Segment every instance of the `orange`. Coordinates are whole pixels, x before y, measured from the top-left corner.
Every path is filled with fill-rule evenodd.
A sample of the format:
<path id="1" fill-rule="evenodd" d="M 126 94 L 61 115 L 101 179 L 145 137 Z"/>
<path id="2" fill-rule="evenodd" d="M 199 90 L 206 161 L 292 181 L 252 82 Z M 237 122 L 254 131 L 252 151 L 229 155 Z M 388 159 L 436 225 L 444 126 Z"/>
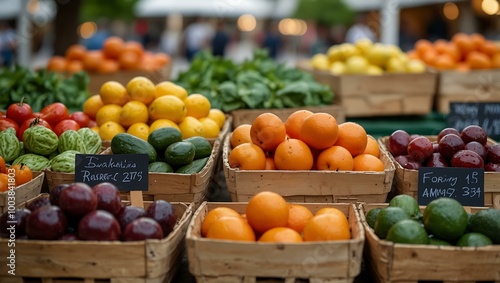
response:
<path id="1" fill-rule="evenodd" d="M 83 107 L 83 111 L 87 116 L 88 114 L 89 118 L 94 120 L 97 112 L 103 105 L 104 107 L 104 103 L 103 103 L 100 95 L 91 95 L 84 103 Z"/>
<path id="2" fill-rule="evenodd" d="M 468 65 L 469 65 L 471 69 L 487 69 L 491 68 L 492 63 L 489 57 L 483 53 L 476 51 L 471 51 L 466 57 L 466 61 Z"/>
<path id="3" fill-rule="evenodd" d="M 211 224 L 207 232 L 206 237 L 212 239 L 226 240 L 245 241 L 255 241 L 256 239 L 255 234 L 250 225 L 238 215 L 239 216 L 223 216 L 219 218 Z"/>
<path id="4" fill-rule="evenodd" d="M 96 121 L 97 125 L 101 126 L 102 125 L 106 122 L 111 121 L 118 123 L 120 123 L 120 115 L 122 108 L 121 106 L 114 104 L 107 104 L 102 107 L 97 111 L 96 116 Z"/>
<path id="5" fill-rule="evenodd" d="M 82 61 L 78 60 L 70 60 L 72 61 L 67 61 L 67 63 L 65 67 L 65 70 L 70 73 L 76 73 L 82 71 L 84 68 Z"/>
<path id="6" fill-rule="evenodd" d="M 201 229 L 201 235 L 205 237 L 210 227 L 215 221 L 224 216 L 240 216 L 238 212 L 237 212 L 233 209 L 225 207 L 216 207 L 208 212 L 202 222 Z"/>
<path id="7" fill-rule="evenodd" d="M 252 143 L 244 143 L 237 146 L 230 152 L 228 160 L 230 168 L 238 168 L 241 170 L 264 170 L 266 166 L 266 157 L 264 152 L 261 148 L 256 145 Z"/>
<path id="8" fill-rule="evenodd" d="M 118 62 L 114 60 L 106 59 L 104 59 L 99 66 L 97 70 L 97 72 L 101 73 L 105 73 L 107 74 L 111 73 L 115 73 L 119 71 L 120 70 L 120 66 Z"/>
<path id="9" fill-rule="evenodd" d="M 176 123 L 181 123 L 186 116 L 187 110 L 183 101 L 175 96 L 168 95 L 166 96 L 162 96 L 155 99 L 150 103 L 148 107 L 149 113 L 151 120 L 164 119 L 168 119 Z"/>
<path id="10" fill-rule="evenodd" d="M 133 41 L 129 41 L 127 42 L 126 42 L 122 51 L 123 53 L 127 52 L 131 52 L 135 53 L 140 59 L 144 54 L 145 52 L 143 46 L 139 42 Z"/>
<path id="11" fill-rule="evenodd" d="M 310 170 L 313 165 L 313 157 L 312 153 L 307 144 L 302 141 L 298 139 L 287 139 L 282 142 L 278 145 L 274 153 L 274 162 L 278 170 Z"/>
<path id="12" fill-rule="evenodd" d="M 169 81 L 164 81 L 157 84 L 156 83 L 155 90 L 155 98 L 166 95 L 172 95 L 176 96 L 182 100 L 186 99 L 188 96 L 186 89 L 181 86 L 180 86 Z"/>
<path id="13" fill-rule="evenodd" d="M 431 50 L 434 48 L 432 43 L 429 41 L 425 39 L 419 39 L 415 44 L 415 51 L 419 56 L 421 58 L 430 50 Z"/>
<path id="14" fill-rule="evenodd" d="M 120 124 L 125 127 L 128 127 L 136 123 L 147 123 L 149 119 L 148 108 L 145 104 L 139 101 L 132 100 L 128 102 L 121 108 L 119 120 Z"/>
<path id="15" fill-rule="evenodd" d="M 92 71 L 97 71 L 101 63 L 104 59 L 104 58 L 101 51 L 91 50 L 93 51 L 88 51 L 83 58 L 83 62 L 85 70 Z"/>
<path id="16" fill-rule="evenodd" d="M 320 241 L 343 240 L 349 240 L 351 237 L 349 225 L 345 223 L 343 218 L 336 214 L 330 213 L 325 213 L 327 214 L 317 215 L 310 219 L 304 228 L 303 235 L 304 241 Z"/>
<path id="17" fill-rule="evenodd" d="M 333 146 L 324 150 L 318 155 L 317 160 L 317 170 L 342 171 L 349 171 L 353 170 L 354 164 L 353 158 L 351 154 L 348 150 L 343 147 L 339 146 Z"/>
<path id="18" fill-rule="evenodd" d="M 385 168 L 383 162 L 378 158 L 370 154 L 363 154 L 356 156 L 354 159 L 354 163 L 353 170 L 356 171 L 375 171 L 379 172 L 384 171 Z"/>
<path id="19" fill-rule="evenodd" d="M 109 121 L 104 123 L 99 127 L 99 136 L 100 134 L 102 140 L 112 140 L 112 139 L 116 134 L 121 133 L 125 133 L 125 129 L 119 124 L 113 121 Z"/>
<path id="20" fill-rule="evenodd" d="M 141 76 L 137 76 L 128 82 L 126 86 L 126 90 L 132 100 L 139 101 L 147 105 L 149 105 L 155 98 L 156 91 L 154 83 L 149 79 L 145 77 Z"/>
<path id="21" fill-rule="evenodd" d="M 460 52 L 460 51 L 456 45 L 452 43 L 449 43 L 443 47 L 440 53 L 441 54 L 446 54 L 451 57 L 454 62 L 456 62 L 460 61 L 462 56 Z"/>
<path id="22" fill-rule="evenodd" d="M 463 55 L 467 55 L 469 52 L 474 51 L 476 47 L 473 41 L 470 36 L 464 33 L 457 33 L 451 38 L 452 42 L 456 45 Z"/>
<path id="23" fill-rule="evenodd" d="M 475 50 L 480 50 L 481 46 L 487 42 L 486 38 L 482 35 L 478 33 L 474 33 L 470 35 L 470 39 L 472 42 L 475 48 Z"/>
<path id="24" fill-rule="evenodd" d="M 439 53 L 437 54 L 442 54 L 444 50 L 448 44 L 446 40 L 442 39 L 437 39 L 439 40 L 434 41 L 433 45 L 435 50 Z"/>
<path id="25" fill-rule="evenodd" d="M 352 122 L 344 122 L 338 126 L 338 137 L 335 145 L 341 146 L 347 149 L 351 154 L 354 157 L 362 153 L 366 147 L 367 141 L 367 134 L 364 128 L 360 125 L 356 123 Z"/>
<path id="26" fill-rule="evenodd" d="M 286 129 L 284 124 L 279 117 L 272 113 L 263 113 L 258 116 L 253 122 L 251 128 L 250 135 L 252 142 L 260 147 L 265 151 L 274 151 L 281 142 L 285 140 L 286 134 Z"/>
<path id="27" fill-rule="evenodd" d="M 168 54 L 161 52 L 157 52 L 159 53 L 154 54 L 153 58 L 156 63 L 157 66 L 162 67 L 166 65 L 170 64 L 171 60 L 171 58 Z"/>
<path id="28" fill-rule="evenodd" d="M 209 113 L 211 108 L 211 104 L 207 97 L 204 96 L 200 94 L 190 94 L 192 95 L 188 95 L 188 97 L 184 99 L 184 102 L 186 106 L 187 112 L 186 116 L 190 116 L 199 119 L 205 117 L 207 117 Z"/>
<path id="29" fill-rule="evenodd" d="M 0 192 L 6 192 L 9 188 L 9 179 L 8 175 L 4 173 L 0 173 Z"/>
<path id="30" fill-rule="evenodd" d="M 433 49 L 430 50 L 424 54 L 423 53 L 422 59 L 426 64 L 430 66 L 434 66 L 436 60 L 438 56 L 438 52 Z"/>
<path id="31" fill-rule="evenodd" d="M 120 38 L 115 36 L 111 36 L 106 39 L 103 44 L 102 50 L 105 57 L 108 58 L 113 59 L 117 59 L 123 50 L 125 45 L 124 41 Z"/>
<path id="32" fill-rule="evenodd" d="M 77 60 L 79 61 L 83 60 L 87 52 L 87 50 L 85 46 L 78 44 L 74 44 L 70 46 L 69 46 L 65 53 L 65 57 L 68 61 Z"/>
<path id="33" fill-rule="evenodd" d="M 380 151 L 378 143 L 376 139 L 372 136 L 368 135 L 367 138 L 367 144 L 365 149 L 363 152 L 363 154 L 370 154 L 376 157 L 379 157 L 380 153 Z"/>
<path id="34" fill-rule="evenodd" d="M 494 43 L 490 41 L 485 41 L 484 44 L 479 47 L 479 51 L 491 57 L 492 56 L 499 51 L 500 51 L 499 47 Z"/>
<path id="35" fill-rule="evenodd" d="M 119 63 L 121 68 L 127 70 L 134 70 L 138 69 L 141 59 L 137 54 L 136 52 L 132 51 L 125 51 L 121 53 L 120 54 L 118 60 Z"/>
<path id="36" fill-rule="evenodd" d="M 493 55 L 492 60 L 492 68 L 500 68 L 500 52 L 497 52 L 497 53 Z"/>
<path id="37" fill-rule="evenodd" d="M 249 201 L 246 208 L 246 215 L 249 225 L 258 233 L 263 233 L 270 229 L 277 227 L 286 227 L 289 216 L 289 205 L 283 197 L 276 193 L 267 191 L 256 193 Z"/>
<path id="38" fill-rule="evenodd" d="M 148 53 L 145 53 L 140 60 L 138 68 L 140 70 L 150 71 L 154 71 L 158 69 L 158 67 L 155 60 L 154 61 L 154 57 Z"/>
<path id="39" fill-rule="evenodd" d="M 407 55 L 409 59 L 420 59 L 420 57 L 418 53 L 414 50 L 411 50 L 407 52 Z"/>
<path id="40" fill-rule="evenodd" d="M 264 170 L 275 170 L 277 169 L 275 164 L 274 159 L 273 157 L 266 157 L 266 162 Z"/>
<path id="41" fill-rule="evenodd" d="M 250 143 L 252 142 L 250 134 L 251 125 L 249 124 L 242 124 L 235 128 L 231 135 L 230 141 L 231 145 L 233 148 L 241 144 L 246 143 Z"/>
<path id="42" fill-rule="evenodd" d="M 450 55 L 446 54 L 440 54 L 442 55 L 438 55 L 435 61 L 434 65 L 437 69 L 442 70 L 451 70 L 456 68 L 456 64 L 455 61 Z"/>
<path id="43" fill-rule="evenodd" d="M 457 64 L 456 71 L 465 72 L 466 72 L 470 71 L 470 67 L 469 66 L 466 62 L 461 62 Z"/>
<path id="44" fill-rule="evenodd" d="M 339 218 L 340 219 L 345 220 L 346 223 L 348 223 L 347 217 L 345 215 L 340 209 L 333 207 L 325 207 L 320 209 L 313 215 L 315 216 L 325 214 L 336 214 Z"/>
<path id="45" fill-rule="evenodd" d="M 306 207 L 302 205 L 296 204 L 289 204 L 289 217 L 288 222 L 286 226 L 287 227 L 292 229 L 299 233 L 302 233 L 303 229 L 307 223 L 313 216 L 312 212 Z"/>
<path id="46" fill-rule="evenodd" d="M 148 140 L 149 132 L 150 134 L 149 127 L 146 123 L 143 123 L 139 122 L 133 124 L 128 128 L 126 132 L 130 134 L 146 141 Z"/>
<path id="47" fill-rule="evenodd" d="M 126 88 L 120 83 L 116 81 L 108 81 L 103 84 L 100 89 L 100 93 L 101 99 L 104 104 L 115 104 L 121 106 L 130 101 L 130 97 L 127 92 Z"/>
<path id="48" fill-rule="evenodd" d="M 304 120 L 314 113 L 308 110 L 298 110 L 293 113 L 289 116 L 285 122 L 286 131 L 287 135 L 291 138 L 298 139 L 300 138 L 300 129 Z"/>
<path id="49" fill-rule="evenodd" d="M 338 125 L 336 119 L 331 115 L 327 113 L 316 113 L 311 115 L 303 121 L 300 131 L 300 139 L 312 148 L 319 149 L 325 149 L 330 147 L 334 145 L 337 140 L 338 136 Z"/>
<path id="50" fill-rule="evenodd" d="M 54 56 L 50 58 L 47 65 L 47 69 L 50 71 L 63 72 L 66 70 L 66 60 L 64 57 L 60 56 Z"/>
<path id="51" fill-rule="evenodd" d="M 258 240 L 260 242 L 267 242 L 290 243 L 298 243 L 303 242 L 303 240 L 300 234 L 296 231 L 290 228 L 284 227 L 275 227 L 265 232 Z"/>

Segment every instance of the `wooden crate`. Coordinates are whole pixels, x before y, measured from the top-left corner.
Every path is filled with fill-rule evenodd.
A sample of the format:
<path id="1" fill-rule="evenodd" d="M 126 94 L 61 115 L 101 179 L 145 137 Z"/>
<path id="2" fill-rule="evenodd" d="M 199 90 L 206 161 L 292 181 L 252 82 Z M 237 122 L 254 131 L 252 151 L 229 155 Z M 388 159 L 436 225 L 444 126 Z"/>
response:
<path id="1" fill-rule="evenodd" d="M 451 71 L 439 71 L 438 88 L 436 98 L 436 108 L 438 112 L 445 114 L 449 113 L 449 102 L 500 102 L 500 96 L 499 86 L 500 80 L 500 69 L 493 69 L 491 70 L 476 70 L 467 72 Z"/>
<path id="2" fill-rule="evenodd" d="M 386 142 L 389 137 L 385 136 L 378 139 L 379 146 L 387 153 L 394 164 L 395 169 L 395 173 L 393 185 L 394 185 L 396 194 L 406 194 L 412 196 L 416 199 L 418 199 L 418 170 L 407 169 L 402 167 L 389 152 L 386 146 Z M 488 207 L 493 207 L 500 210 L 500 173 L 496 172 L 484 172 L 484 205 Z M 437 141 L 437 136 L 426 136 L 432 141 Z M 488 143 L 492 144 L 497 143 L 489 138 Z"/>
<path id="3" fill-rule="evenodd" d="M 41 191 L 45 176 L 45 173 L 40 171 L 34 171 L 32 180 L 22 185 L 16 187 L 14 190 L 15 195 L 13 197 L 15 198 L 15 202 L 14 207 L 22 203 L 35 197 L 41 193 Z M 0 213 L 6 212 L 9 207 L 9 191 L 0 193 Z"/>
<path id="4" fill-rule="evenodd" d="M 193 204 L 172 202 L 179 219 L 174 229 L 166 238 L 159 240 L 151 240 L 131 242 L 109 241 L 49 241 L 16 239 L 15 252 L 16 260 L 15 267 L 15 276 L 9 275 L 6 256 L 0 259 L 0 282 L 19 283 L 30 280 L 37 279 L 43 282 L 94 282 L 161 283 L 170 282 L 179 268 L 185 249 L 185 235 L 193 213 Z M 0 239 L 0 254 L 9 255 L 8 239 Z M 18 207 L 25 207 L 29 202 L 25 202 Z M 152 202 L 144 202 L 145 208 Z"/>
<path id="5" fill-rule="evenodd" d="M 233 129 L 240 125 L 245 124 L 252 124 L 255 119 L 262 113 L 273 113 L 277 115 L 282 121 L 286 121 L 289 116 L 296 111 L 301 110 L 308 110 L 312 112 L 317 113 L 322 112 L 330 114 L 335 117 L 338 123 L 342 123 L 345 122 L 345 117 L 344 108 L 339 105 L 331 104 L 333 105 L 316 106 L 312 106 L 295 108 L 273 109 L 241 109 L 232 111 L 231 113 L 233 117 L 233 124 L 232 122 Z"/>
<path id="6" fill-rule="evenodd" d="M 379 283 L 416 283 L 422 281 L 464 282 L 489 281 L 500 282 L 500 245 L 496 245 L 481 247 L 467 247 L 397 244 L 379 238 L 369 226 L 366 221 L 365 215 L 371 209 L 379 207 L 383 208 L 389 204 L 359 204 L 358 208 L 366 236 L 366 243 L 364 253 L 365 263 Z M 471 212 L 474 213 L 484 208 L 478 208 L 470 207 Z M 422 212 L 425 207 L 421 206 Z"/>
<path id="7" fill-rule="evenodd" d="M 319 82 L 330 86 L 335 98 L 334 102 L 344 106 L 346 117 L 361 117 L 380 116 L 403 115 L 424 115 L 428 114 L 432 111 L 437 82 L 437 74 L 434 72 L 428 72 L 420 74 L 384 74 L 379 76 L 361 75 L 334 75 L 325 71 L 314 70 L 308 61 L 299 61 L 297 67 L 312 74 L 315 79 Z"/>
<path id="8" fill-rule="evenodd" d="M 351 282 L 361 271 L 361 260 L 364 242 L 364 232 L 359 221 L 359 216 L 354 204 L 301 204 L 308 208 L 314 213 L 324 207 L 335 207 L 341 209 L 348 217 L 351 230 L 352 239 L 341 241 L 310 242 L 290 244 L 277 243 L 239 242 L 235 241 L 206 239 L 201 236 L 201 225 L 207 213 L 214 208 L 223 206 L 234 209 L 240 213 L 244 213 L 247 203 L 210 203 L 204 202 L 195 212 L 187 232 L 186 241 L 190 272 L 195 276 L 198 283 L 225 282 L 229 283 L 252 282 L 260 282 L 260 278 L 280 278 L 286 282 L 295 282 L 297 278 L 309 279 L 309 283 L 327 283 Z"/>

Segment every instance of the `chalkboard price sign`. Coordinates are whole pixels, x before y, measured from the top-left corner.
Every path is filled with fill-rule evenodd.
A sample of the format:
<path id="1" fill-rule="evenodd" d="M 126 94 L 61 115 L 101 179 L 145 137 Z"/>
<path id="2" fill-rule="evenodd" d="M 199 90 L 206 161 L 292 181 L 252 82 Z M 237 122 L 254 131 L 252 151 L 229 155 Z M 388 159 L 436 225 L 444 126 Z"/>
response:
<path id="1" fill-rule="evenodd" d="M 448 127 L 456 128 L 459 132 L 469 125 L 477 125 L 482 127 L 487 132 L 488 136 L 494 139 L 500 138 L 500 103 L 487 102 L 483 103 L 464 103 L 452 102 L 450 105 L 450 111 L 447 118 Z"/>
<path id="2" fill-rule="evenodd" d="M 484 169 L 468 168 L 444 168 L 420 167 L 418 173 L 418 203 L 421 205 L 426 205 L 433 200 L 442 197 L 454 198 L 463 205 L 470 206 L 484 206 Z"/>
<path id="3" fill-rule="evenodd" d="M 104 182 L 109 182 L 115 184 L 120 191 L 148 191 L 148 155 L 144 154 L 97 155 L 85 154 L 77 154 L 75 160 L 75 181 L 85 183 L 91 186 Z"/>

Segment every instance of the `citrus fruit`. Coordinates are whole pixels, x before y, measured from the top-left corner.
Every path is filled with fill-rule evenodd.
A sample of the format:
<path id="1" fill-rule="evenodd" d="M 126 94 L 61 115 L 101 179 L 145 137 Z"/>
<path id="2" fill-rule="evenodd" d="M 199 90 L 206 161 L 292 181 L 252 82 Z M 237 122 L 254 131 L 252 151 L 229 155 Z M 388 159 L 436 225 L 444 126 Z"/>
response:
<path id="1" fill-rule="evenodd" d="M 374 137 L 369 135 L 367 137 L 367 144 L 363 152 L 361 153 L 366 154 L 370 154 L 378 158 L 380 155 L 380 151 L 378 143 Z"/>
<path id="2" fill-rule="evenodd" d="M 187 111 L 184 102 L 177 97 L 168 95 L 169 96 L 162 96 L 157 98 L 152 101 L 148 108 L 150 117 L 152 121 L 159 119 L 168 119 L 175 123 L 181 123 L 186 116 Z"/>
<path id="3" fill-rule="evenodd" d="M 382 161 L 378 158 L 370 154 L 361 154 L 353 158 L 354 165 L 353 168 L 354 171 L 371 171 L 380 172 L 385 170 L 385 167 Z"/>
<path id="4" fill-rule="evenodd" d="M 285 227 L 276 227 L 271 229 L 270 229 L 263 234 L 262 235 L 258 240 L 260 242 L 268 242 L 289 243 L 298 243 L 303 242 L 303 240 L 301 236 L 298 232 L 293 229 Z"/>
<path id="5" fill-rule="evenodd" d="M 157 120 L 156 120 L 150 124 L 150 131 L 152 132 L 160 128 L 169 127 L 174 128 L 180 131 L 179 127 L 177 124 L 170 120 L 166 119 L 159 119 Z"/>
<path id="6" fill-rule="evenodd" d="M 64 57 L 60 56 L 54 56 L 50 58 L 47 64 L 47 69 L 51 71 L 60 72 L 64 72 L 66 69 L 66 64 L 67 60 Z"/>
<path id="7" fill-rule="evenodd" d="M 133 100 L 128 102 L 121 108 L 120 115 L 120 121 L 119 119 L 120 124 L 124 126 L 124 127 L 128 127 L 136 123 L 147 123 L 149 119 L 149 115 L 147 106 L 143 102 Z"/>
<path id="8" fill-rule="evenodd" d="M 104 123 L 99 127 L 99 134 L 102 140 L 112 140 L 115 135 L 121 133 L 125 133 L 125 129 L 118 123 L 113 121 L 109 121 Z"/>
<path id="9" fill-rule="evenodd" d="M 241 170 L 264 170 L 266 165 L 266 156 L 264 152 L 261 148 L 256 145 L 252 143 L 243 143 L 233 148 L 229 155 L 228 160 L 230 168 L 238 168 Z"/>
<path id="10" fill-rule="evenodd" d="M 178 124 L 180 130 L 182 134 L 183 139 L 184 139 L 195 136 L 200 136 L 204 137 L 205 136 L 204 127 L 202 123 L 197 119 L 193 117 L 189 116 L 188 116 L 184 118 L 182 122 Z"/>
<path id="11" fill-rule="evenodd" d="M 326 213 L 326 214 L 317 215 L 310 219 L 303 229 L 303 235 L 304 241 L 319 241 L 342 240 L 347 240 L 351 238 L 350 230 L 349 225 L 344 222 L 342 218 L 335 214 Z"/>
<path id="12" fill-rule="evenodd" d="M 379 213 L 376 219 L 374 227 L 374 231 L 377 236 L 382 239 L 385 239 L 390 228 L 399 221 L 404 220 L 410 219 L 410 217 L 402 208 L 398 207 L 384 207 Z"/>
<path id="13" fill-rule="evenodd" d="M 304 230 L 303 229 L 307 223 L 313 216 L 312 212 L 306 207 L 302 205 L 296 204 L 289 204 L 289 215 L 288 222 L 286 226 L 287 227 L 292 229 L 299 233 L 300 233 Z"/>
<path id="14" fill-rule="evenodd" d="M 96 71 L 98 68 L 100 64 L 104 59 L 104 56 L 103 56 L 101 51 L 96 50 L 92 50 L 87 52 L 86 52 L 82 60 L 85 70 L 92 71 Z"/>
<path id="15" fill-rule="evenodd" d="M 395 243 L 412 244 L 429 244 L 429 238 L 427 233 L 420 223 L 414 220 L 403 220 L 398 222 L 391 227 L 387 233 L 386 240 L 391 241 Z"/>
<path id="16" fill-rule="evenodd" d="M 155 98 L 166 95 L 172 95 L 177 97 L 182 100 L 186 99 L 188 95 L 187 91 L 183 87 L 173 83 L 169 81 L 164 81 L 157 84 L 156 83 L 155 90 Z"/>
<path id="17" fill-rule="evenodd" d="M 65 58 L 69 61 L 76 60 L 74 61 L 79 61 L 83 60 L 87 51 L 86 47 L 82 45 L 78 44 L 73 44 L 67 48 L 65 54 Z"/>
<path id="18" fill-rule="evenodd" d="M 340 146 L 333 146 L 320 152 L 317 158 L 317 166 L 316 164 L 318 170 L 341 171 L 348 171 L 353 170 L 354 164 L 353 158 L 350 152 L 346 149 Z"/>
<path id="19" fill-rule="evenodd" d="M 500 210 L 491 208 L 490 209 L 482 210 L 478 212 L 471 217 L 470 225 L 470 229 L 474 232 L 482 233 L 490 238 L 496 244 L 500 244 Z"/>
<path id="20" fill-rule="evenodd" d="M 381 208 L 373 208 L 368 211 L 365 218 L 366 218 L 366 221 L 370 228 L 371 227 L 373 229 L 375 225 L 376 219 L 378 215 L 381 210 Z"/>
<path id="21" fill-rule="evenodd" d="M 192 94 L 187 96 L 184 100 L 187 110 L 187 114 L 185 115 L 190 116 L 199 119 L 205 117 L 207 117 L 209 113 L 211 108 L 211 104 L 209 100 L 204 96 L 200 94 Z"/>
<path id="22" fill-rule="evenodd" d="M 104 73 L 108 74 L 118 72 L 120 68 L 119 64 L 116 61 L 108 59 L 106 59 L 102 61 L 97 70 L 98 73 Z"/>
<path id="23" fill-rule="evenodd" d="M 459 239 L 465 231 L 468 225 L 468 216 L 462 205 L 454 199 L 442 197 L 434 200 L 428 204 L 423 213 L 423 222 L 426 229 L 429 233 L 441 239 L 448 241 L 454 241 Z"/>
<path id="24" fill-rule="evenodd" d="M 100 89 L 100 94 L 103 104 L 114 104 L 122 106 L 123 105 L 130 100 L 127 90 L 123 85 L 118 82 L 114 81 L 108 81 L 103 84 Z"/>
<path id="25" fill-rule="evenodd" d="M 469 246 L 467 247 L 474 246 L 486 246 L 491 245 L 493 244 L 492 240 L 483 234 L 474 232 L 470 232 L 472 233 L 467 233 L 461 236 L 459 240 L 457 241 L 456 246 Z"/>
<path id="26" fill-rule="evenodd" d="M 96 121 L 97 125 L 101 126 L 102 125 L 106 122 L 111 121 L 118 123 L 120 123 L 120 115 L 122 108 L 121 106 L 114 104 L 106 104 L 97 111 L 96 116 Z"/>
<path id="27" fill-rule="evenodd" d="M 389 203 L 389 206 L 402 208 L 408 215 L 414 219 L 418 218 L 419 212 L 420 212 L 418 203 L 415 198 L 409 195 L 403 194 L 395 196 Z"/>
<path id="28" fill-rule="evenodd" d="M 213 120 L 209 118 L 205 117 L 199 119 L 203 127 L 203 131 L 205 139 L 206 138 L 217 138 L 220 132 L 220 129 L 217 123 Z"/>
<path id="29" fill-rule="evenodd" d="M 213 108 L 212 110 L 211 108 L 207 117 L 215 121 L 219 127 L 219 129 L 222 129 L 226 120 L 226 117 L 224 113 L 219 109 L 217 109 Z"/>
<path id="30" fill-rule="evenodd" d="M 341 146 L 347 149 L 351 154 L 354 157 L 360 154 L 365 150 L 367 143 L 367 135 L 365 129 L 360 125 L 356 123 L 352 122 L 346 122 L 338 125 L 338 137 L 335 145 Z"/>
<path id="31" fill-rule="evenodd" d="M 148 140 L 149 132 L 149 126 L 145 123 L 138 122 L 133 124 L 128 128 L 126 132 L 141 139 L 146 141 Z"/>
<path id="32" fill-rule="evenodd" d="M 260 147 L 265 151 L 274 151 L 279 144 L 285 140 L 286 134 L 286 130 L 285 126 L 279 117 L 272 113 L 264 113 L 256 117 L 253 122 L 250 131 L 250 135 L 252 142 Z"/>
<path id="33" fill-rule="evenodd" d="M 139 76 L 134 78 L 127 83 L 126 89 L 131 99 L 132 100 L 139 101 L 147 105 L 149 105 L 155 98 L 156 91 L 154 83 L 148 78 L 141 76 Z"/>
<path id="34" fill-rule="evenodd" d="M 106 58 L 117 59 L 123 50 L 124 48 L 124 41 L 119 37 L 115 36 L 111 36 L 107 38 L 106 38 L 103 44 L 102 50 L 104 55 Z"/>
<path id="35" fill-rule="evenodd" d="M 272 228 L 279 227 L 286 227 L 289 216 L 289 205 L 283 197 L 276 193 L 267 191 L 256 193 L 249 201 L 246 208 L 246 212 L 247 221 L 254 230 L 259 233 L 263 233 Z"/>
<path id="36" fill-rule="evenodd" d="M 137 54 L 136 52 L 123 50 L 124 51 L 119 54 L 118 60 L 121 69 L 130 70 L 135 70 L 139 69 L 139 64 L 140 66 L 141 59 Z"/>
<path id="37" fill-rule="evenodd" d="M 250 134 L 251 126 L 250 124 L 242 124 L 235 128 L 233 132 L 232 131 L 230 139 L 231 147 L 233 148 L 241 144 L 246 143 L 250 143 L 252 142 Z"/>
<path id="38" fill-rule="evenodd" d="M 277 169 L 275 164 L 274 159 L 273 157 L 266 156 L 266 164 L 264 170 L 275 170 Z"/>
<path id="39" fill-rule="evenodd" d="M 313 156 L 308 146 L 302 141 L 298 139 L 286 139 L 278 145 L 274 153 L 274 161 L 275 165 L 278 170 L 310 170 L 313 165 Z"/>
<path id="40" fill-rule="evenodd" d="M 99 109 L 103 106 L 104 106 L 104 103 L 103 103 L 100 95 L 92 95 L 85 101 L 83 107 L 83 111 L 90 119 L 95 120 L 96 114 Z"/>
<path id="41" fill-rule="evenodd" d="M 300 131 L 300 139 L 313 148 L 318 149 L 325 149 L 330 147 L 334 145 L 337 140 L 338 136 L 338 125 L 336 119 L 332 115 L 325 113 L 316 113 L 311 115 L 303 121 Z"/>
<path id="42" fill-rule="evenodd" d="M 285 122 L 286 134 L 291 138 L 299 139 L 300 137 L 300 129 L 304 120 L 308 117 L 314 113 L 308 110 L 297 110 L 289 116 Z"/>
<path id="43" fill-rule="evenodd" d="M 182 141 L 182 136 L 181 132 L 177 128 L 171 127 L 162 127 L 164 128 L 159 128 L 152 131 L 150 127 L 150 133 L 147 140 L 159 153 L 165 151 L 168 146 L 176 142 Z"/>
<path id="44" fill-rule="evenodd" d="M 213 223 L 221 217 L 224 216 L 239 216 L 239 214 L 233 209 L 225 207 L 216 207 L 208 212 L 202 222 L 201 228 L 201 232 L 202 236 L 206 236 L 208 231 L 208 230 Z"/>
<path id="45" fill-rule="evenodd" d="M 214 221 L 210 226 L 206 234 L 206 237 L 212 239 L 226 240 L 249 241 L 255 241 L 256 239 L 255 234 L 251 226 L 239 216 L 223 216 Z"/>

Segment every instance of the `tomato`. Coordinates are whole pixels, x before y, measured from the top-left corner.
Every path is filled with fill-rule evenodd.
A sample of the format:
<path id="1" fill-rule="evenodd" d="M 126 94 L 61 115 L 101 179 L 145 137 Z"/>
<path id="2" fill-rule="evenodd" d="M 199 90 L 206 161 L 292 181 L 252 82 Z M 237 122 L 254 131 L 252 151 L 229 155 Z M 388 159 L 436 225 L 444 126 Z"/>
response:
<path id="1" fill-rule="evenodd" d="M 67 119 L 63 120 L 56 125 L 54 129 L 54 133 L 59 137 L 62 133 L 68 130 L 73 130 L 77 131 L 80 129 L 80 125 L 75 121 L 70 119 Z"/>
<path id="2" fill-rule="evenodd" d="M 6 164 L 4 159 L 1 155 L 0 157 L 0 173 L 4 173 L 5 174 L 7 173 Z"/>
<path id="3" fill-rule="evenodd" d="M 95 126 L 98 126 L 96 121 L 94 120 L 90 120 L 87 127 L 91 128 Z"/>
<path id="4" fill-rule="evenodd" d="M 40 113 L 41 113 L 41 118 L 42 118 L 48 122 L 51 126 L 55 126 L 56 125 L 61 121 L 67 119 L 69 119 L 69 112 L 66 106 L 60 102 L 56 102 L 49 105 L 43 108 Z"/>
<path id="5" fill-rule="evenodd" d="M 90 121 L 90 119 L 88 115 L 80 111 L 79 111 L 71 114 L 69 118 L 77 122 L 80 126 L 81 127 L 88 127 L 88 125 Z"/>
<path id="6" fill-rule="evenodd" d="M 0 131 L 6 130 L 8 128 L 12 127 L 16 130 L 16 134 L 17 133 L 19 129 L 19 125 L 13 120 L 5 117 L 6 118 L 0 118 Z"/>
<path id="7" fill-rule="evenodd" d="M 24 103 L 24 96 L 19 103 L 15 103 L 10 105 L 7 109 L 6 113 L 6 117 L 11 119 L 15 121 L 18 125 L 20 125 L 26 120 L 32 117 L 32 109 L 30 105 L 26 103 Z"/>
<path id="8" fill-rule="evenodd" d="M 4 192 L 8 190 L 8 186 L 9 184 L 8 179 L 9 179 L 7 174 L 2 174 L 4 173 L 0 174 L 0 192 Z"/>
<path id="9" fill-rule="evenodd" d="M 41 119 L 41 113 L 39 112 L 34 112 L 32 115 L 33 118 L 40 117 Z"/>
<path id="10" fill-rule="evenodd" d="M 33 174 L 30 168 L 29 168 L 22 163 L 23 164 L 14 165 L 9 168 L 16 170 L 15 171 L 14 173 L 15 177 L 15 186 L 19 186 L 28 182 L 32 180 L 33 178 Z"/>
<path id="11" fill-rule="evenodd" d="M 23 123 L 17 132 L 17 136 L 20 141 L 23 141 L 23 137 L 24 131 L 28 128 L 29 128 L 32 123 L 35 125 L 40 125 L 50 129 L 52 129 L 52 128 L 48 122 L 41 118 L 37 117 L 33 117 L 23 122 Z"/>

